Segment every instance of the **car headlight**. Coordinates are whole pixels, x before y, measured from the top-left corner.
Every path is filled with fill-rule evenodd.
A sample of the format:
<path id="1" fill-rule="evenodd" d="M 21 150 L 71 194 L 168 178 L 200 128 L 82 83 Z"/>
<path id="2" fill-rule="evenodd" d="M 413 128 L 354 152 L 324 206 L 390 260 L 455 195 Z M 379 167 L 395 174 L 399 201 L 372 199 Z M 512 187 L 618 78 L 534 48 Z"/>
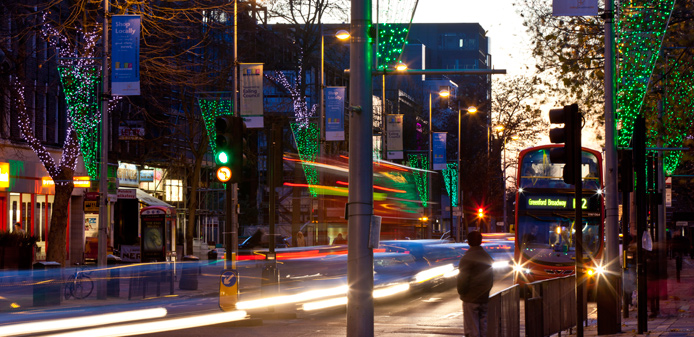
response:
<path id="1" fill-rule="evenodd" d="M 501 269 L 508 268 L 509 266 L 509 261 L 495 261 L 497 262 L 493 262 L 492 267 L 494 269 Z"/>

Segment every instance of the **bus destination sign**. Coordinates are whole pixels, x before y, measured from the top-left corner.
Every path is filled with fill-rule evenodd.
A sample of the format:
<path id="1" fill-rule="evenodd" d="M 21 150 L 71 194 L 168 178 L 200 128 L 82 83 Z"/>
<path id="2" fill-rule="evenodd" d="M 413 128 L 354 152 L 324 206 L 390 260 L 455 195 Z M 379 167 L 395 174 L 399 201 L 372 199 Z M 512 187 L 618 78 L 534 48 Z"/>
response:
<path id="1" fill-rule="evenodd" d="M 574 209 L 575 201 L 574 203 L 575 198 L 566 196 L 536 196 L 532 197 L 527 197 L 527 209 Z M 582 209 L 588 209 L 588 198 L 582 198 Z"/>

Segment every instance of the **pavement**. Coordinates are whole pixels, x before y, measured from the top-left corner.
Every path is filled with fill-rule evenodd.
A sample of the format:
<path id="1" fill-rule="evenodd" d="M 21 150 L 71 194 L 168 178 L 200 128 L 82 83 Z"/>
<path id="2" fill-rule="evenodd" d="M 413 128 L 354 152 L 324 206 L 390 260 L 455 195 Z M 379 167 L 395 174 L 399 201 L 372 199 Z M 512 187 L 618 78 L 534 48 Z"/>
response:
<path id="1" fill-rule="evenodd" d="M 630 306 L 628 318 L 621 317 L 621 333 L 601 336 L 694 336 L 694 261 L 686 256 L 683 261 L 683 267 L 680 277 L 680 282 L 677 281 L 675 263 L 675 259 L 668 259 L 667 299 L 660 299 L 660 310 L 655 317 L 648 317 L 646 323 L 646 328 L 643 334 L 638 334 L 637 306 Z M 588 324 L 584 329 L 584 336 L 597 336 L 597 311 L 595 303 L 588 303 Z M 576 331 L 574 330 L 568 336 L 576 336 Z M 649 306 L 648 315 L 652 315 Z"/>
<path id="2" fill-rule="evenodd" d="M 198 269 L 195 264 L 185 263 L 178 263 L 172 296 L 170 292 L 170 284 L 167 279 L 160 283 L 160 295 L 156 294 L 156 282 L 149 282 L 145 295 L 135 282 L 131 281 L 133 273 L 129 272 L 127 268 L 122 268 L 117 282 L 119 291 L 118 296 L 109 296 L 104 299 L 97 299 L 96 290 L 86 299 L 65 299 L 61 286 L 60 291 L 60 303 L 37 306 L 35 289 L 37 282 L 31 272 L 4 271 L 0 272 L 0 325 L 23 320 L 27 312 L 39 312 L 44 313 L 72 308 L 76 308 L 140 304 L 149 301 L 173 302 L 193 298 L 219 298 L 220 276 L 224 266 L 224 261 L 208 261 L 203 258 Z M 675 259 L 668 259 L 668 297 L 660 300 L 660 310 L 656 317 L 647 318 L 647 332 L 637 335 L 637 311 L 635 307 L 630 307 L 628 318 L 621 318 L 621 332 L 610 336 L 694 336 L 694 260 L 685 257 L 679 283 L 675 276 Z M 253 262 L 249 261 L 238 267 L 242 276 L 239 281 L 240 293 L 240 300 L 247 300 L 261 295 L 261 273 L 264 261 Z M 597 336 L 597 311 L 595 303 L 588 303 L 588 323 L 584 330 L 584 336 Z M 197 274 L 197 289 L 190 290 L 180 289 L 179 285 L 183 274 L 183 268 Z M 562 331 L 562 336 L 577 336 L 574 329 L 569 331 Z M 62 271 L 63 280 L 73 269 L 69 268 Z M 525 323 L 521 314 L 520 331 L 524 332 Z"/>

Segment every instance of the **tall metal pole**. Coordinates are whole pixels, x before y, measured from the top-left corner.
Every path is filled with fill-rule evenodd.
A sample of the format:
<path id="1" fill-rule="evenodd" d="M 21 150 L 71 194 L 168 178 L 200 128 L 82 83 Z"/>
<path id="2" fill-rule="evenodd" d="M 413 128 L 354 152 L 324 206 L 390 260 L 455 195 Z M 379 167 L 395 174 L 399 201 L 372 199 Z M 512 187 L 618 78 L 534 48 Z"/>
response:
<path id="1" fill-rule="evenodd" d="M 349 170 L 349 179 L 347 212 L 348 218 L 348 270 L 347 337 L 367 337 L 374 336 L 373 275 L 373 250 L 368 246 L 371 220 L 373 213 L 373 176 L 372 153 L 373 144 L 372 131 L 373 110 L 372 95 L 372 67 L 373 57 L 372 47 L 369 43 L 369 31 L 372 26 L 372 2 L 368 0 L 351 0 L 351 24 L 350 67 L 352 76 L 350 81 Z"/>
<path id="2" fill-rule="evenodd" d="M 582 156 L 582 149 L 581 132 L 579 132 L 575 140 L 574 162 L 577 166 L 574 170 L 575 196 L 574 201 L 575 216 L 574 227 L 576 240 L 575 252 L 576 266 L 575 270 L 576 284 L 576 293 L 577 337 L 584 337 L 583 321 L 586 315 L 585 294 L 584 273 L 583 250 L 583 232 L 582 209 L 581 205 L 582 199 L 582 172 L 581 168 Z M 581 122 L 580 117 L 574 120 L 574 126 Z"/>
<path id="3" fill-rule="evenodd" d="M 506 228 L 508 228 L 507 213 L 507 200 L 506 195 L 507 197 L 506 188 L 506 137 L 504 137 L 504 141 L 503 146 L 504 146 L 503 153 L 502 175 L 503 183 L 503 218 L 504 224 L 502 228 L 502 231 L 506 232 Z"/>
<path id="4" fill-rule="evenodd" d="M 225 263 L 225 269 L 236 269 L 236 265 L 238 249 L 238 219 L 236 210 L 237 206 L 238 194 L 237 183 L 227 183 L 227 191 L 226 195 L 227 201 L 226 226 L 226 242 L 228 254 Z M 234 0 L 234 27 L 233 32 L 234 36 L 233 49 L 233 58 L 232 101 L 232 107 L 234 111 L 234 115 L 237 116 L 239 111 L 237 98 L 238 82 L 238 65 L 237 54 L 238 50 L 237 46 L 238 40 L 238 0 Z"/>
<path id="5" fill-rule="evenodd" d="M 621 272 L 619 254 L 619 228 L 618 209 L 619 205 L 617 183 L 618 169 L 616 145 L 616 130 L 614 97 L 615 79 L 615 57 L 614 5 L 614 1 L 605 1 L 605 21 L 604 25 L 605 33 L 605 122 L 605 210 L 606 214 L 605 235 L 606 277 L 599 281 L 598 289 L 599 293 L 597 305 L 598 309 L 598 334 L 614 334 L 621 331 L 621 321 L 619 303 L 619 295 L 616 290 L 622 288 L 618 286 Z"/>
<path id="6" fill-rule="evenodd" d="M 429 164 L 427 169 L 431 171 L 427 173 L 428 177 L 427 183 L 428 219 L 428 223 L 433 223 L 433 219 L 432 196 L 433 196 L 432 189 L 432 184 L 433 174 L 430 172 L 433 171 L 433 140 L 432 129 L 433 131 L 432 122 L 432 95 L 429 91 L 429 113 L 428 122 L 429 126 L 428 149 L 428 160 Z M 429 237 L 422 237 L 422 239 Z"/>
<path id="7" fill-rule="evenodd" d="M 106 267 L 107 239 L 107 229 L 109 225 L 108 198 L 108 157 L 109 131 L 108 101 L 109 93 L 108 50 L 109 41 L 108 36 L 109 22 L 108 24 L 109 8 L 109 0 L 104 0 L 103 43 L 102 68 L 102 84 L 101 107 L 102 128 L 100 184 L 99 186 L 100 196 L 98 236 L 98 253 L 97 266 L 102 270 Z M 104 300 L 107 298 L 106 279 L 105 274 L 104 277 L 97 277 L 97 299 Z"/>
<path id="8" fill-rule="evenodd" d="M 463 213 L 462 200 L 462 196 L 461 185 L 462 187 L 461 178 L 462 178 L 461 171 L 462 164 L 461 161 L 461 152 L 462 146 L 461 133 L 462 135 L 461 128 L 462 124 L 461 119 L 462 116 L 460 108 L 460 101 L 458 101 L 458 156 L 457 160 L 458 164 L 457 166 L 458 172 L 457 186 L 458 198 L 458 202 L 459 214 L 455 234 L 455 241 L 460 243 L 462 238 L 461 234 L 462 228 L 461 229 L 462 217 Z"/>
<path id="9" fill-rule="evenodd" d="M 646 275 L 647 262 L 643 248 L 642 241 L 643 234 L 648 235 L 647 230 L 646 188 L 645 137 L 646 130 L 644 117 L 637 117 L 635 122 L 632 141 L 633 145 L 633 149 L 634 168 L 636 175 L 636 182 L 635 195 L 637 216 L 636 217 L 636 235 L 634 239 L 637 243 L 637 291 L 638 295 L 637 306 L 637 333 L 641 334 L 647 331 L 647 273 Z"/>

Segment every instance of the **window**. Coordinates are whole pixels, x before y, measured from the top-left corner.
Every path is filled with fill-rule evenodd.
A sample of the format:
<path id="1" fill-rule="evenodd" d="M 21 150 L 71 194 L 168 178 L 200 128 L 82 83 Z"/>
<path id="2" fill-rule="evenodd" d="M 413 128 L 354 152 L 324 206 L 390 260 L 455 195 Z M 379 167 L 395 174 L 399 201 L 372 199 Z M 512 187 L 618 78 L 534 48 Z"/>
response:
<path id="1" fill-rule="evenodd" d="M 166 180 L 165 184 L 166 190 L 166 201 L 175 202 L 179 202 L 183 201 L 182 196 L 183 196 L 182 185 L 182 180 Z"/>

